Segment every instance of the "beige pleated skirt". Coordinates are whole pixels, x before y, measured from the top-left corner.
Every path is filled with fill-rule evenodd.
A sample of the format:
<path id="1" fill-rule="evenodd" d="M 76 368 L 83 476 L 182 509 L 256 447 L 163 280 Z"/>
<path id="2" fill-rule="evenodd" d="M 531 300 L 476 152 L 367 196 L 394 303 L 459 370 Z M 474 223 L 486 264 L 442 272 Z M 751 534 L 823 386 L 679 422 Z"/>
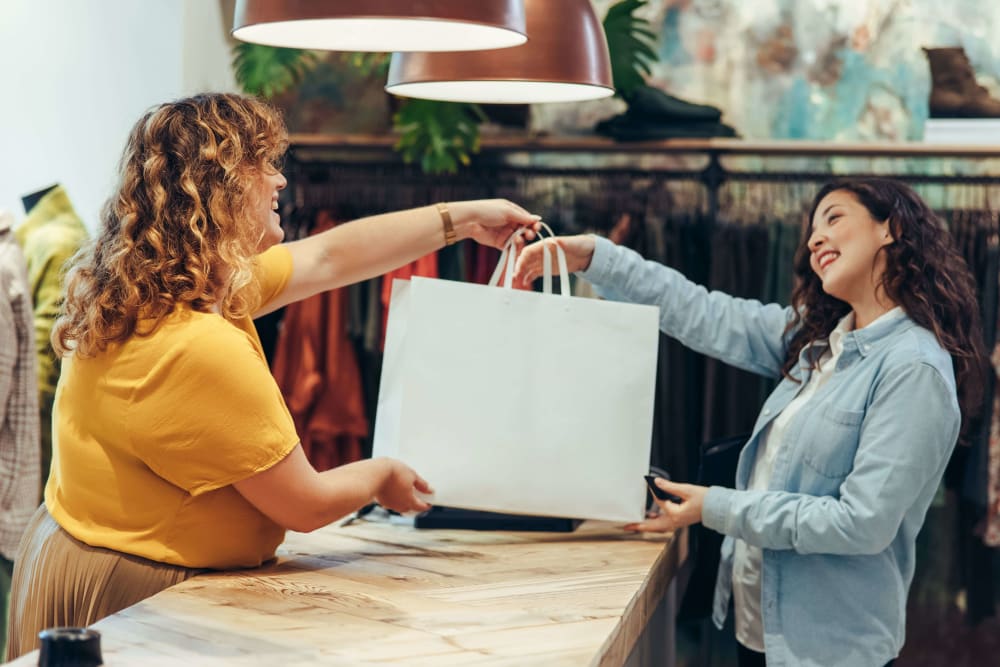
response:
<path id="1" fill-rule="evenodd" d="M 6 660 L 11 660 L 39 647 L 38 633 L 47 628 L 60 626 L 84 627 L 204 571 L 161 563 L 103 548 L 89 546 L 72 537 L 56 523 L 43 504 L 36 512 L 24 533 L 14 565 L 11 589 Z"/>

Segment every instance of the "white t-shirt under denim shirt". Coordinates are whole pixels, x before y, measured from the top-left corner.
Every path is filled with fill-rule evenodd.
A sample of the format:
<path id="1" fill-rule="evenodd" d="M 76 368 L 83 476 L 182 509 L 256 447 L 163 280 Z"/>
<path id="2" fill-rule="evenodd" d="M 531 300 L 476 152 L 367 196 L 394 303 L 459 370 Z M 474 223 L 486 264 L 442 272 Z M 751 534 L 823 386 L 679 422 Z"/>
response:
<path id="1" fill-rule="evenodd" d="M 843 337 L 854 328 L 854 311 L 841 319 L 829 337 L 829 349 L 821 356 L 818 369 L 813 372 L 808 383 L 772 423 L 766 436 L 758 450 L 750 476 L 748 490 L 768 490 L 775 461 L 780 455 L 787 426 L 801 409 L 832 376 L 843 349 Z M 762 550 L 738 538 L 735 542 L 733 566 L 733 590 L 735 630 L 737 640 L 745 647 L 758 652 L 765 652 L 761 602 Z M 905 312 L 898 305 L 871 323 L 901 317 Z"/>

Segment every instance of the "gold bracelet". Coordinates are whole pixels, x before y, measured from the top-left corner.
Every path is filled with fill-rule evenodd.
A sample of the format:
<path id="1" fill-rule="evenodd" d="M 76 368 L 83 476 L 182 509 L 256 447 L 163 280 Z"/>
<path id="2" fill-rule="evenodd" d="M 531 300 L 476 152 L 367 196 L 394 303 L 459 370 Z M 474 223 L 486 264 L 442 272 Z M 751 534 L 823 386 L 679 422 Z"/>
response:
<path id="1" fill-rule="evenodd" d="M 451 216 L 446 204 L 438 202 L 436 206 L 442 221 L 445 240 L 445 245 L 448 246 L 453 245 L 457 240 L 457 236 L 453 226 Z"/>

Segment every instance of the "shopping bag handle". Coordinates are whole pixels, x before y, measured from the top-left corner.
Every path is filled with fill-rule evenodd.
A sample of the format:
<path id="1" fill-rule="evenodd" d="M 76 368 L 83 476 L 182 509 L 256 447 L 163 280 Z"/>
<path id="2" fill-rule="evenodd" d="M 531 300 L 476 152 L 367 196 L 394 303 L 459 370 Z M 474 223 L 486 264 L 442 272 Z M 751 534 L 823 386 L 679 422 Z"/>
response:
<path id="1" fill-rule="evenodd" d="M 516 240 L 521 237 L 526 233 L 526 228 L 522 227 L 517 230 L 509 237 L 502 250 L 496 267 L 489 281 L 488 286 L 498 286 L 500 274 L 504 274 L 504 288 L 508 289 L 512 289 L 513 270 L 516 260 Z"/>
<path id="2" fill-rule="evenodd" d="M 571 296 L 567 262 L 564 251 L 555 238 L 555 234 L 547 224 L 541 221 L 540 226 L 549 234 L 549 238 L 541 238 L 539 233 L 539 241 L 542 245 L 543 255 L 543 293 L 552 295 L 552 261 L 549 247 L 554 245 L 559 269 L 560 285 L 560 295 L 565 296 Z M 512 289 L 514 268 L 516 262 L 517 252 L 516 240 L 526 233 L 527 228 L 520 228 L 512 234 L 503 248 L 496 267 L 489 281 L 489 286 L 498 286 L 500 275 L 504 275 L 504 289 Z"/>

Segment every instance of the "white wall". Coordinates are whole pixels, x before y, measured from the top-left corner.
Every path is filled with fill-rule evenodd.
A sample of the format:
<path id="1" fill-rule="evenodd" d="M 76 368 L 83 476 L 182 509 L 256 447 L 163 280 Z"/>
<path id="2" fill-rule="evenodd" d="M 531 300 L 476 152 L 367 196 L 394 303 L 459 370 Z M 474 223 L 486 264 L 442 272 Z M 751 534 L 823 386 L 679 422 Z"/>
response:
<path id="1" fill-rule="evenodd" d="M 0 209 L 10 210 L 19 220 L 25 215 L 19 197 L 57 182 L 64 184 L 77 210 L 92 232 L 97 229 L 99 213 L 115 182 L 117 164 L 129 129 L 143 112 L 152 105 L 194 92 L 234 88 L 225 37 L 231 18 L 222 16 L 218 2 L 199 0 L 0 0 L 0 195 Z"/>
<path id="2" fill-rule="evenodd" d="M 233 3 L 226 0 L 218 2 L 211 0 L 183 0 L 184 11 L 183 26 L 184 40 L 182 52 L 183 94 L 188 95 L 203 92 L 232 92 L 238 90 L 232 70 L 229 32 L 232 26 Z"/>

